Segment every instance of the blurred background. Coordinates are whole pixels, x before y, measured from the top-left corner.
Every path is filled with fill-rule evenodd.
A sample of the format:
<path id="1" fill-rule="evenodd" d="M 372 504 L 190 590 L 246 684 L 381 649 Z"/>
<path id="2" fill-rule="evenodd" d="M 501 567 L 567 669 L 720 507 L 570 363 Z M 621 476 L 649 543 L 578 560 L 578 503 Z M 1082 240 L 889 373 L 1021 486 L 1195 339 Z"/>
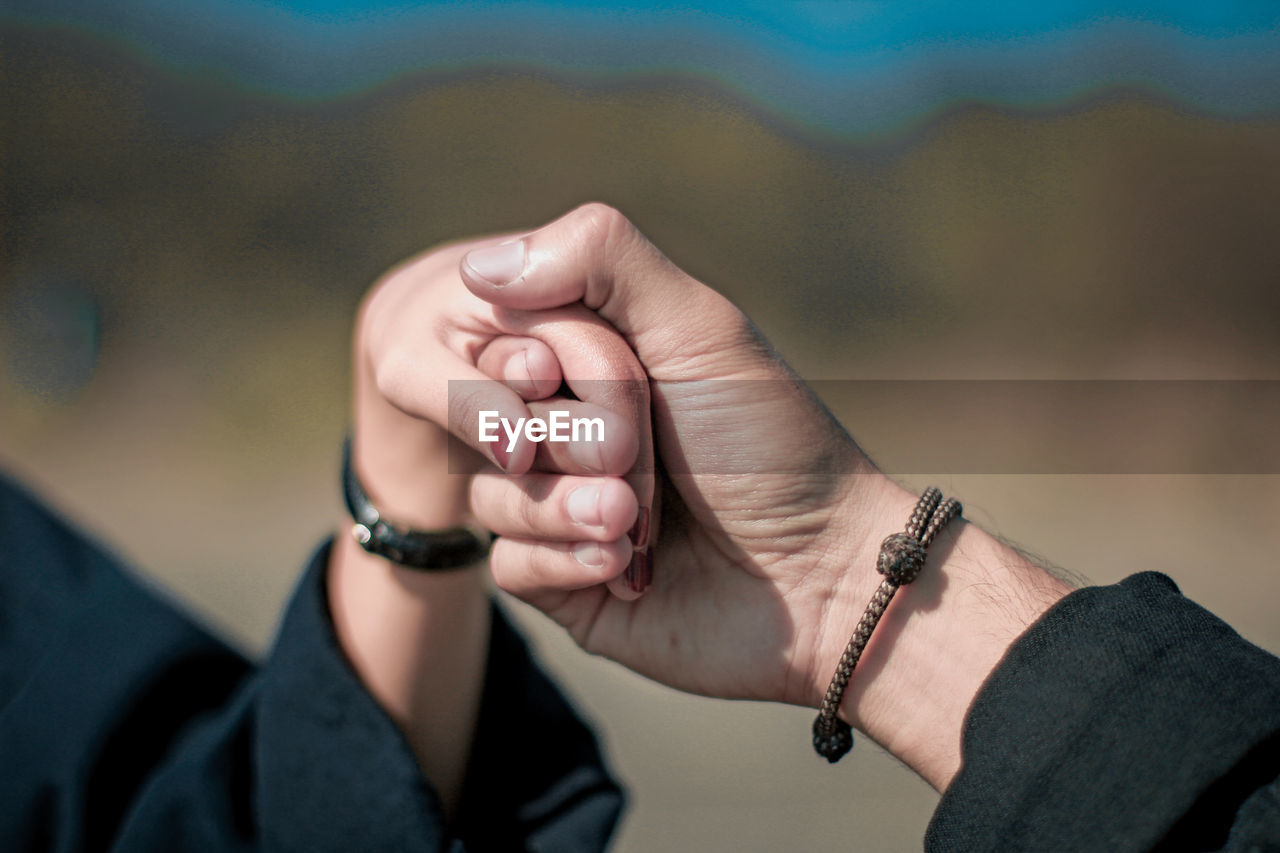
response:
<path id="1" fill-rule="evenodd" d="M 1140 569 L 1160 569 L 1256 643 L 1280 653 L 1280 456 L 1280 203 L 1280 9 L 1269 3 L 984 4 L 981 13 L 945 4 L 850 2 L 664 4 L 577 2 L 410 4 L 383 0 L 8 0 L 0 14 L 0 462 L 250 654 L 262 653 L 307 553 L 341 521 L 337 454 L 347 423 L 349 325 L 360 295 L 392 263 L 446 239 L 538 224 L 593 198 L 621 207 L 677 262 L 740 303 L 802 376 L 813 380 L 862 444 L 918 489 L 933 481 L 964 500 L 967 516 L 1098 584 Z M 683 697 L 577 651 L 559 631 L 512 603 L 550 668 L 594 722 L 632 796 L 617 850 L 917 849 L 937 795 L 869 743 L 835 768 L 810 753 L 810 710 Z M 931 420 L 925 436 L 1033 449 L 1033 460 L 903 455 L 900 405 L 858 405 L 865 380 L 928 380 L 929 397 L 980 379 L 988 405 Z M 1116 417 L 1052 394 L 1055 380 L 1085 396 L 1139 400 Z M 1140 464 L 1124 464 L 1133 448 L 1157 449 Z"/>

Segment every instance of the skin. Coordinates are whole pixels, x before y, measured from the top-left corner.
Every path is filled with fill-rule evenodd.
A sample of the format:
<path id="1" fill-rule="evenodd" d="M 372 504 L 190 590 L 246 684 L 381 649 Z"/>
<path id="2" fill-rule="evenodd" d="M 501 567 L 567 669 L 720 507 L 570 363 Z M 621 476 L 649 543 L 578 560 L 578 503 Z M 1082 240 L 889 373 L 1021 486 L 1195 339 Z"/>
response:
<path id="1" fill-rule="evenodd" d="M 354 340 L 353 463 L 375 506 L 398 525 L 428 530 L 450 527 L 471 520 L 469 491 L 472 474 L 485 466 L 497 474 L 495 448 L 476 441 L 475 412 L 492 408 L 513 419 L 541 412 L 549 404 L 525 404 L 551 396 L 560 385 L 562 363 L 587 379 L 628 374 L 640 386 L 644 374 L 629 349 L 603 321 L 583 308 L 549 312 L 556 325 L 544 341 L 522 335 L 521 326 L 465 290 L 457 274 L 458 262 L 474 242 L 438 248 L 391 271 L 369 291 L 357 316 Z M 337 636 L 358 675 L 404 733 L 424 773 L 433 782 L 447 816 L 456 811 L 480 700 L 490 628 L 489 589 L 481 568 L 436 574 L 408 570 L 362 551 L 349 535 L 349 521 L 339 530 L 328 571 L 328 594 Z M 600 490 L 596 523 L 585 527 L 597 566 L 591 569 L 591 583 L 609 581 L 626 568 L 634 551 L 627 534 L 638 512 L 637 494 L 653 495 L 653 473 L 627 474 L 642 453 L 651 458 L 651 436 L 631 426 L 647 419 L 648 398 L 612 397 L 612 384 L 593 383 L 581 388 L 583 400 L 555 404 L 577 415 L 607 415 L 610 441 L 578 459 L 564 446 L 521 444 L 503 463 L 506 470 L 524 473 L 522 500 L 555 501 L 567 511 L 566 491 L 540 492 L 540 469 L 569 470 Z M 511 561 L 531 545 L 514 538 L 500 542 L 493 552 Z M 449 396 L 448 379 L 468 380 L 470 394 Z M 466 441 L 451 436 L 445 426 L 452 420 Z M 539 552 L 560 547 L 539 545 Z"/>
<path id="2" fill-rule="evenodd" d="M 879 472 L 734 305 L 672 264 L 616 210 L 589 204 L 536 231 L 437 250 L 398 272 L 373 291 L 357 324 L 357 461 L 377 504 L 385 493 L 388 518 L 435 527 L 471 513 L 501 536 L 489 561 L 495 582 L 562 624 L 582 647 L 679 689 L 714 696 L 817 706 L 855 623 L 880 580 L 873 567 L 882 537 L 902 529 L 916 498 Z M 957 520 L 936 540 L 921 578 L 898 594 L 866 649 L 839 713 L 942 791 L 960 767 L 960 727 L 977 690 L 1013 640 L 1070 589 L 973 524 Z M 479 582 L 462 590 L 386 585 L 382 607 L 371 607 L 357 595 L 342 563 L 372 559 L 348 546 L 335 556 L 331 593 L 342 639 L 358 670 L 408 734 L 430 779 L 447 788 L 456 761 L 436 757 L 440 714 L 441 679 L 467 680 L 448 663 L 482 653 L 483 641 L 458 641 L 469 632 L 430 631 L 443 599 L 483 597 Z M 587 471 L 570 453 L 521 446 L 500 470 L 474 453 L 474 475 L 441 474 L 448 441 L 474 443 L 475 427 L 450 407 L 443 377 L 489 374 L 535 400 L 541 391 L 511 364 L 522 348 L 544 372 L 540 379 L 612 378 L 648 388 L 650 397 L 580 386 L 635 429 L 607 450 L 605 467 Z M 618 581 L 637 545 L 654 544 L 654 584 L 639 598 Z M 600 489 L 598 525 L 573 519 L 568 495 L 583 487 Z M 642 506 L 654 512 L 647 542 L 633 543 L 624 536 Z M 465 700 L 448 715 L 467 736 L 477 700 Z M 522 251 L 505 250 L 507 272 L 483 253 L 516 241 Z M 657 485 L 647 461 L 656 455 L 666 471 Z M 598 544 L 598 566 L 578 559 Z M 403 613 L 404 623 L 389 629 L 386 613 Z M 467 681 L 458 696 L 478 696 L 478 686 Z M 419 599 L 413 608 L 390 604 L 406 597 Z"/>

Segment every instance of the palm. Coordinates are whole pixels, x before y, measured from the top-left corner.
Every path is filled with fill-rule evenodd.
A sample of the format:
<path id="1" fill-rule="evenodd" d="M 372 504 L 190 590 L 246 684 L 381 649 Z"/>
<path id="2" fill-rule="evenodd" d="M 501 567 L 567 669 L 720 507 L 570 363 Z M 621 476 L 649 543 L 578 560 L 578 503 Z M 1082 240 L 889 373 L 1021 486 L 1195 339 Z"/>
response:
<path id="1" fill-rule="evenodd" d="M 658 449 L 668 468 L 677 459 L 678 470 L 668 474 L 655 562 L 655 583 L 647 595 L 633 602 L 618 600 L 601 587 L 560 593 L 536 604 L 564 626 L 585 649 L 616 660 L 652 678 L 687 691 L 725 697 L 783 699 L 804 704 L 814 700 L 805 692 L 813 680 L 803 668 L 817 639 L 809 634 L 838 574 L 814 565 L 812 554 L 828 553 L 836 546 L 826 540 L 833 512 L 849 488 L 848 473 L 861 457 L 841 429 L 808 396 L 789 383 L 770 381 L 707 386 L 655 384 Z M 796 406 L 812 406 L 820 416 L 805 418 L 809 429 L 795 429 Z M 736 413 L 732 428 L 712 426 L 716 410 Z M 738 450 L 764 444 L 772 450 L 747 461 Z M 777 436 L 777 441 L 761 443 L 760 436 Z"/>

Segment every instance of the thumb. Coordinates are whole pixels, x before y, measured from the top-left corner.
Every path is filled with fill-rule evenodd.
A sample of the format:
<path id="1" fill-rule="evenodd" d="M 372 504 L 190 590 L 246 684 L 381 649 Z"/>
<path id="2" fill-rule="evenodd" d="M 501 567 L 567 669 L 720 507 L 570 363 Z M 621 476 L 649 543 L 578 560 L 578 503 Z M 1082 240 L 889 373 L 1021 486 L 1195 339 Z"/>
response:
<path id="1" fill-rule="evenodd" d="M 628 342 L 653 380 L 685 378 L 678 369 L 691 355 L 735 348 L 755 336 L 748 320 L 727 299 L 682 271 L 664 255 L 617 209 L 593 202 L 576 209 L 536 231 L 468 251 L 460 263 L 461 278 L 472 293 L 491 304 L 515 310 L 541 310 L 581 302 L 607 320 Z"/>

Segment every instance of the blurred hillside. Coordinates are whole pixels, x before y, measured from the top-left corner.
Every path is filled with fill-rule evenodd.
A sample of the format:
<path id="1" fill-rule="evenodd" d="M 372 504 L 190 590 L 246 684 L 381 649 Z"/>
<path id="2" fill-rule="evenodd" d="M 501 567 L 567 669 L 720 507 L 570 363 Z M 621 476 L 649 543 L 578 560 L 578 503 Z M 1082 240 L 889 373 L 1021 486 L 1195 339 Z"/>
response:
<path id="1" fill-rule="evenodd" d="M 928 117 L 888 137 L 816 137 L 703 82 L 671 75 L 595 80 L 509 72 L 405 76 L 371 92 L 315 102 L 275 99 L 149 65 L 109 43 L 66 31 L 9 27 L 0 32 L 3 140 L 0 167 L 0 460 L 252 651 L 262 649 L 305 554 L 340 518 L 335 469 L 346 417 L 348 327 L 358 298 L 383 269 L 444 239 L 539 224 L 590 198 L 623 209 L 676 261 L 739 303 L 805 378 L 1123 378 L 1280 379 L 1280 119 L 1224 120 L 1193 114 L 1138 91 L 1106 90 L 1049 112 L 1013 113 L 974 103 Z M 621 845 L 627 849 L 778 849 L 776 839 L 801 837 L 803 850 L 844 838 L 855 822 L 877 850 L 916 846 L 934 796 L 880 755 L 842 776 L 836 790 L 806 754 L 807 714 L 790 709 L 733 707 L 671 694 L 577 653 L 556 632 L 529 620 L 551 664 L 602 726 L 636 799 Z M 1000 476 L 972 473 L 942 478 L 975 519 L 1102 583 L 1148 567 L 1164 571 L 1259 644 L 1280 651 L 1276 476 Z M 637 719 L 662 720 L 663 746 L 646 740 Z M 857 437 L 857 412 L 835 396 L 829 401 Z M 723 713 L 740 714 L 741 729 L 717 732 Z M 1108 435 L 1080 424 L 1085 440 L 1106 444 Z M 892 802 L 897 821 L 871 823 Z"/>

